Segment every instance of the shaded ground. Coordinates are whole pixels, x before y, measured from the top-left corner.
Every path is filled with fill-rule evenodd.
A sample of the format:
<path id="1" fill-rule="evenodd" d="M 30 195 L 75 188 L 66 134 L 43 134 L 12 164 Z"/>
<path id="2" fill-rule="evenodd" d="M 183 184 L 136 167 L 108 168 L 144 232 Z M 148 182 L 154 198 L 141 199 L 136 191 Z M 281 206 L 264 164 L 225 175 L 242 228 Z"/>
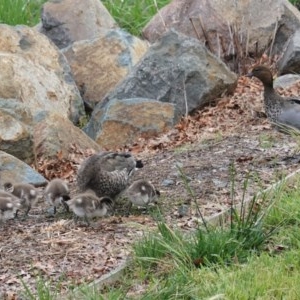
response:
<path id="1" fill-rule="evenodd" d="M 222 98 L 217 105 L 212 105 L 183 121 L 173 130 L 160 137 L 149 141 L 140 140 L 129 149 L 143 160 L 145 167 L 136 174 L 134 179 L 145 178 L 151 180 L 161 192 L 160 209 L 167 222 L 186 229 L 192 228 L 199 219 L 186 186 L 179 173 L 178 165 L 186 176 L 202 213 L 207 217 L 223 210 L 230 205 L 230 193 L 234 175 L 235 191 L 235 201 L 241 201 L 245 179 L 249 177 L 247 193 L 250 195 L 268 186 L 292 171 L 298 168 L 297 145 L 294 138 L 273 130 L 267 120 L 261 116 L 261 85 L 246 78 L 241 78 L 236 93 L 232 96 Z M 38 276 L 51 280 L 53 285 L 58 285 L 62 293 L 68 286 L 93 281 L 113 269 L 125 260 L 130 250 L 129 246 L 141 236 L 143 232 L 155 227 L 155 222 L 151 216 L 135 209 L 129 217 L 122 216 L 122 204 L 118 207 L 119 215 L 96 220 L 92 227 L 86 227 L 83 223 L 75 225 L 70 215 L 60 213 L 53 219 L 47 218 L 45 212 L 47 208 L 43 202 L 37 207 L 33 208 L 27 221 L 10 220 L 0 228 L 0 293 L 18 293 L 22 287 L 21 280 L 32 287 Z M 72 171 L 73 164 L 70 163 L 64 170 L 68 173 L 71 182 L 75 175 Z M 186 204 L 187 211 L 185 216 L 180 217 L 182 204 Z M 291 91 L 299 94 L 299 86 L 295 86 Z"/>

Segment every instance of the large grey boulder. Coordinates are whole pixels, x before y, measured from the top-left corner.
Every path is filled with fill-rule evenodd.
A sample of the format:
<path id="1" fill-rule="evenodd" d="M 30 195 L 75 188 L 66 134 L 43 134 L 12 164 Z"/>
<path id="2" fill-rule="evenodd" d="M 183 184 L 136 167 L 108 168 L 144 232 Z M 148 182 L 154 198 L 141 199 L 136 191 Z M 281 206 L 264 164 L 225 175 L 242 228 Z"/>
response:
<path id="1" fill-rule="evenodd" d="M 4 152 L 0 151 L 0 184 L 2 187 L 4 183 L 9 181 L 12 182 L 30 183 L 38 186 L 46 184 L 47 180 L 41 175 L 33 169 L 28 165 L 11 155 Z"/>
<path id="2" fill-rule="evenodd" d="M 43 35 L 31 28 L 24 26 L 18 26 L 14 27 L 2 24 L 0 25 L 0 98 L 5 99 L 14 99 L 26 105 L 30 111 L 33 117 L 38 113 L 42 111 L 48 111 L 53 113 L 57 113 L 64 117 L 69 118 L 72 122 L 77 123 L 84 114 L 84 109 L 83 102 L 75 83 L 71 75 L 69 67 L 64 57 L 52 43 Z"/>
<path id="3" fill-rule="evenodd" d="M 76 41 L 96 38 L 101 34 L 103 30 L 116 27 L 117 25 L 103 4 L 98 0 L 54 0 L 50 1 L 47 1 L 43 6 L 41 14 L 42 26 L 39 27 L 40 32 L 44 34 L 60 48 L 66 47 Z"/>
<path id="4" fill-rule="evenodd" d="M 134 98 L 121 100 L 115 99 L 110 101 L 103 110 L 98 110 L 93 119 L 85 129 L 86 131 L 101 147 L 111 149 L 126 145 L 127 144 L 131 144 L 140 137 L 149 138 L 164 132 L 175 125 L 174 114 L 175 109 L 174 104 L 161 102 L 156 100 Z"/>
<path id="5" fill-rule="evenodd" d="M 287 0 L 266 0 L 262 1 L 252 0 L 188 0 L 184 1 L 180 0 L 173 0 L 170 4 L 163 7 L 149 23 L 145 27 L 143 31 L 143 36 L 153 43 L 163 34 L 171 28 L 190 36 L 197 38 L 206 43 L 207 47 L 214 53 L 225 60 L 229 60 L 233 57 L 245 55 L 242 53 L 247 52 L 258 56 L 267 50 L 273 54 L 279 54 L 282 50 L 285 43 L 294 31 L 300 27 L 300 12 Z"/>
<path id="6" fill-rule="evenodd" d="M 286 48 L 277 64 L 280 74 L 295 73 L 300 73 L 300 30 L 297 30 L 291 37 L 287 44 Z"/>
<path id="7" fill-rule="evenodd" d="M 72 45 L 62 50 L 69 63 L 76 82 L 80 90 L 84 101 L 89 108 L 93 109 L 97 103 L 101 101 L 107 93 L 111 91 L 116 85 L 120 81 L 129 73 L 132 68 L 140 59 L 148 49 L 148 43 L 141 40 L 120 29 L 108 30 L 98 38 L 73 43 Z"/>

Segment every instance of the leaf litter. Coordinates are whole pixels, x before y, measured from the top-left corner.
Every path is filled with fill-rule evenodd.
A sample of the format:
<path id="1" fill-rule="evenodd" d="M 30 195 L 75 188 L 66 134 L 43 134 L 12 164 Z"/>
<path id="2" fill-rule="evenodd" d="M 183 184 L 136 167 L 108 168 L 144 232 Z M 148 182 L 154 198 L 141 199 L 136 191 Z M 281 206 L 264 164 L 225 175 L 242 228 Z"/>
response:
<path id="1" fill-rule="evenodd" d="M 229 170 L 234 167 L 235 194 L 233 199 L 238 203 L 242 198 L 244 181 L 249 178 L 247 193 L 249 196 L 269 186 L 298 168 L 299 158 L 297 154 L 297 143 L 293 137 L 276 131 L 264 116 L 262 105 L 262 87 L 259 81 L 240 76 L 234 95 L 225 96 L 206 107 L 185 118 L 174 128 L 164 134 L 149 140 L 141 138 L 134 144 L 117 150 L 130 151 L 144 161 L 144 168 L 135 173 L 134 180 L 142 178 L 149 179 L 161 193 L 159 209 L 164 218 L 169 224 L 188 230 L 195 227 L 200 220 L 185 182 L 179 172 L 179 167 L 185 176 L 203 215 L 209 217 L 230 207 L 232 176 Z M 95 220 L 90 228 L 81 223 L 74 223 L 70 215 L 59 212 L 55 218 L 48 218 L 45 212 L 48 207 L 42 200 L 30 212 L 30 216 L 25 220 L 10 220 L 0 227 L 0 293 L 3 299 L 22 299 L 19 292 L 23 289 L 22 282 L 35 291 L 37 279 L 42 278 L 63 293 L 71 286 L 77 286 L 82 283 L 92 282 L 111 271 L 125 261 L 130 252 L 130 245 L 142 236 L 144 232 L 155 228 L 155 214 L 145 214 L 140 210 L 134 209 L 129 217 L 123 216 L 124 202 L 120 201 L 117 214 Z M 34 167 L 49 180 L 56 177 L 64 178 L 70 183 L 72 194 L 76 193 L 76 173 L 81 162 L 95 152 L 91 149 L 83 151 L 74 144 L 70 145 L 69 158 L 64 158 L 60 152 L 52 159 L 40 159 Z M 278 92 L 287 96 L 300 94 L 300 82 L 290 88 Z M 182 214 L 180 209 L 187 206 L 187 213 Z"/>

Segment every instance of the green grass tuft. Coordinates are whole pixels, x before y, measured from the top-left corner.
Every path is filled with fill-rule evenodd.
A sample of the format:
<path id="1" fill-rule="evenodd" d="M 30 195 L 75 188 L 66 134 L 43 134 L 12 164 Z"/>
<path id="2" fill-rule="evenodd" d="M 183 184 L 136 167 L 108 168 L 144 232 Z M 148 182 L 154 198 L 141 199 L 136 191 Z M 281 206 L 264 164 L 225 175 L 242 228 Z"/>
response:
<path id="1" fill-rule="evenodd" d="M 41 6 L 47 0 L 0 0 L 0 23 L 4 23 L 10 25 L 15 25 L 22 24 L 30 26 L 36 25 L 39 22 Z"/>
<path id="2" fill-rule="evenodd" d="M 110 13 L 114 18 L 120 27 L 126 30 L 132 34 L 136 36 L 140 36 L 143 28 L 151 19 L 157 12 L 155 2 L 157 2 L 158 10 L 172 1 L 170 0 L 142 0 L 138 1 L 134 0 L 103 0 L 102 2 L 106 7 Z"/>

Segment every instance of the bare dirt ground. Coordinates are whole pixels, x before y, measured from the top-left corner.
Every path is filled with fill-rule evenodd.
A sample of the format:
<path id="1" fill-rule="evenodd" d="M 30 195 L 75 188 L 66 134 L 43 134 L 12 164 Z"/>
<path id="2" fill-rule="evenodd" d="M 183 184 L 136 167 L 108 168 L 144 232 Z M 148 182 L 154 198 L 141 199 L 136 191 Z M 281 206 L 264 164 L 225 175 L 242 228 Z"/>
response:
<path id="1" fill-rule="evenodd" d="M 257 81 L 251 81 L 247 78 L 241 77 L 235 95 L 222 97 L 217 103 L 198 111 L 195 115 L 184 120 L 174 129 L 159 137 L 148 141 L 141 139 L 134 145 L 126 148 L 144 161 L 144 168 L 137 172 L 134 179 L 144 178 L 150 179 L 161 192 L 160 205 L 161 212 L 167 222 L 186 230 L 192 229 L 199 220 L 199 216 L 193 204 L 192 198 L 179 172 L 178 165 L 186 177 L 203 215 L 209 217 L 229 207 L 231 200 L 230 193 L 234 170 L 235 202 L 241 201 L 245 179 L 249 178 L 247 195 L 251 195 L 269 186 L 291 172 L 298 168 L 299 160 L 295 138 L 276 131 L 262 115 L 261 86 Z M 60 212 L 55 218 L 46 217 L 46 204 L 40 203 L 37 207 L 33 208 L 27 220 L 10 220 L 0 227 L 0 295 L 9 295 L 15 299 L 21 299 L 22 281 L 34 290 L 37 278 L 42 277 L 63 292 L 70 286 L 76 286 L 84 282 L 91 282 L 112 270 L 125 260 L 130 251 L 130 245 L 141 237 L 144 232 L 155 228 L 155 221 L 151 214 L 145 214 L 135 208 L 129 217 L 123 216 L 123 207 L 121 202 L 116 215 L 96 220 L 90 228 L 83 223 L 75 224 L 70 216 Z M 70 153 L 70 161 L 62 161 L 58 154 L 57 162 L 41 162 L 39 170 L 50 177 L 54 174 L 67 178 L 74 189 L 75 184 L 74 180 L 78 164 L 88 153 Z M 300 94 L 300 83 L 284 93 L 287 95 Z M 184 203 L 187 210 L 186 215 L 181 216 L 180 211 Z"/>

